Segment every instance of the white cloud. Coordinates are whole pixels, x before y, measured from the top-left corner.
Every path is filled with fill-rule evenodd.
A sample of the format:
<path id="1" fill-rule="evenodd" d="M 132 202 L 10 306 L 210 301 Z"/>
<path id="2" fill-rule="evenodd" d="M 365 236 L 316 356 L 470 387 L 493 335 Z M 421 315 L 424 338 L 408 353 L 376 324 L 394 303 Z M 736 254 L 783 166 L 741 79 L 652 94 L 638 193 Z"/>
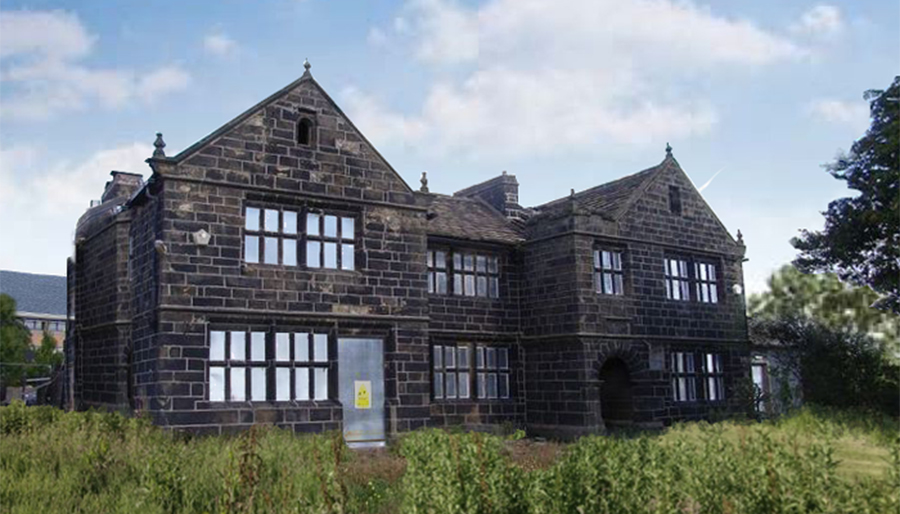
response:
<path id="1" fill-rule="evenodd" d="M 851 102 L 833 99 L 818 99 L 809 103 L 806 107 L 808 114 L 820 120 L 835 124 L 845 125 L 857 131 L 863 131 L 868 127 L 870 112 L 869 105 L 863 101 L 855 101 Z"/>
<path id="2" fill-rule="evenodd" d="M 111 170 L 130 171 L 150 175 L 144 160 L 152 154 L 153 147 L 142 143 L 134 143 L 96 152 L 81 162 L 60 161 L 46 165 L 40 162 L 41 149 L 37 146 L 19 145 L 0 149 L 0 219 L 8 220 L 0 225 L 0 263 L 1 268 L 44 273 L 65 274 L 65 258 L 70 255 L 75 225 L 78 219 L 88 207 L 92 199 L 99 199 Z M 28 245 L 29 251 L 25 252 L 17 242 Z"/>
<path id="3" fill-rule="evenodd" d="M 411 113 L 398 113 L 365 92 L 350 88 L 343 101 L 362 130 L 378 143 L 405 142 L 437 152 L 464 149 L 471 155 L 490 154 L 503 156 L 583 150 L 624 143 L 639 145 L 708 133 L 718 120 L 714 107 L 690 87 L 677 87 L 720 70 L 741 70 L 805 56 L 806 51 L 784 37 L 766 31 L 748 21 L 725 18 L 688 2 L 664 0 L 621 2 L 610 0 L 493 0 L 475 9 L 447 0 L 410 0 L 391 29 L 378 29 L 377 42 L 390 37 L 407 42 L 415 58 L 442 71 L 449 66 L 454 73 L 438 73 L 440 79 L 432 84 L 420 108 Z"/>
<path id="4" fill-rule="evenodd" d="M 217 32 L 206 36 L 203 41 L 203 45 L 205 50 L 210 53 L 217 56 L 227 56 L 232 54 L 238 50 L 238 46 L 237 42 L 225 34 L 220 32 Z"/>
<path id="5" fill-rule="evenodd" d="M 382 30 L 376 27 L 371 27 L 368 34 L 367 40 L 370 45 L 377 46 L 381 46 L 385 45 L 388 41 L 388 37 L 386 33 Z"/>
<path id="6" fill-rule="evenodd" d="M 833 36 L 843 31 L 844 23 L 840 10 L 836 6 L 821 4 L 813 7 L 802 14 L 798 22 L 791 26 L 791 31 L 798 34 L 817 36 Z"/>
<path id="7" fill-rule="evenodd" d="M 86 109 L 95 103 L 106 108 L 122 108 L 137 101 L 151 102 L 160 94 L 185 88 L 190 80 L 189 74 L 178 66 L 165 66 L 143 73 L 125 69 L 100 69 L 87 66 L 81 62 L 91 54 L 96 37 L 89 34 L 76 15 L 60 11 L 0 11 L 0 32 L 3 36 L 0 46 L 0 79 L 4 84 L 4 95 L 0 115 L 6 120 L 12 119 L 28 121 L 46 120 L 62 112 Z"/>

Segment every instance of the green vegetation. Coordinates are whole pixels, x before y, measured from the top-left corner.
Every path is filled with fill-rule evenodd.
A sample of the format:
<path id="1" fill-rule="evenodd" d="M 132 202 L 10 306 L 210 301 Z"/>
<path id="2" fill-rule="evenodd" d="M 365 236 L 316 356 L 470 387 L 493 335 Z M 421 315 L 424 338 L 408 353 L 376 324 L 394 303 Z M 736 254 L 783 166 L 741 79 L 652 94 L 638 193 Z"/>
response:
<path id="1" fill-rule="evenodd" d="M 895 418 L 806 409 L 790 417 L 767 423 L 687 423 L 661 433 L 629 437 L 586 437 L 568 446 L 469 433 L 451 434 L 433 429 L 407 434 L 390 451 L 351 453 L 336 435 L 298 436 L 278 429 L 258 427 L 240 436 L 193 438 L 155 428 L 145 420 L 100 413 L 66 413 L 46 407 L 29 408 L 17 404 L 0 409 L 0 500 L 5 512 L 407 512 L 411 513 L 700 512 L 896 512 L 900 505 L 900 445 Z"/>
<path id="2" fill-rule="evenodd" d="M 25 362 L 25 356 L 30 343 L 30 334 L 21 318 L 18 318 L 15 300 L 10 296 L 4 293 L 0 297 L 0 388 L 7 386 L 19 386 L 25 373 L 25 368 L 20 365 Z"/>

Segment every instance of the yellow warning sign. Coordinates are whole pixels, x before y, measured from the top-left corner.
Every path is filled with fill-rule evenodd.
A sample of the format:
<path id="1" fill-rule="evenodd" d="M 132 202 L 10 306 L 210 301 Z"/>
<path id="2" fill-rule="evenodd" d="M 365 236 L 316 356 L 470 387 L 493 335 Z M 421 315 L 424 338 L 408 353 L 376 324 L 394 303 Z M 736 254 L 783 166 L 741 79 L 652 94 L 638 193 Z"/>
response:
<path id="1" fill-rule="evenodd" d="M 358 409 L 371 409 L 371 404 L 370 397 L 371 385 L 371 381 L 355 381 L 355 407 Z"/>

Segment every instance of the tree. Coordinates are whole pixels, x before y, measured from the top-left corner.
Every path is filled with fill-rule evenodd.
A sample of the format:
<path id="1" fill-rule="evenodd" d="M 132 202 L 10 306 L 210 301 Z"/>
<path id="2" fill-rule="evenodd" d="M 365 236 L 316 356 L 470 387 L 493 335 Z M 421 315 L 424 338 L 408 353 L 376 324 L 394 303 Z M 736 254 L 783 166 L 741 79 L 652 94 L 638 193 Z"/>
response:
<path id="1" fill-rule="evenodd" d="M 791 265 L 785 265 L 768 279 L 769 291 L 751 296 L 748 300 L 748 312 L 752 317 L 770 320 L 804 318 L 812 319 L 826 327 L 845 332 L 866 334 L 883 343 L 890 356 L 895 358 L 900 350 L 900 321 L 895 315 L 869 307 L 881 297 L 869 287 L 854 287 L 841 281 L 836 275 L 830 273 L 814 274 L 804 274 Z"/>
<path id="2" fill-rule="evenodd" d="M 34 362 L 35 366 L 29 368 L 29 376 L 37 377 L 38 376 L 46 376 L 50 375 L 53 369 L 62 363 L 63 357 L 61 353 L 57 351 L 57 346 L 56 339 L 48 332 L 44 330 L 40 346 L 35 353 L 34 358 Z"/>
<path id="3" fill-rule="evenodd" d="M 26 353 L 30 343 L 30 334 L 21 319 L 16 316 L 17 311 L 15 300 L 7 294 L 0 294 L 0 387 L 4 392 L 6 386 L 13 386 L 20 385 L 25 369 L 21 364 L 25 362 Z"/>
<path id="4" fill-rule="evenodd" d="M 867 91 L 864 96 L 870 103 L 871 124 L 865 135 L 853 144 L 849 153 L 838 156 L 835 162 L 825 166 L 833 177 L 846 182 L 848 188 L 859 192 L 857 196 L 840 198 L 831 202 L 825 213 L 825 226 L 822 232 L 803 230 L 800 237 L 792 239 L 791 244 L 801 252 L 793 264 L 802 271 L 832 271 L 842 279 L 861 286 L 867 285 L 882 296 L 876 306 L 900 315 L 900 213 L 900 94 L 900 76 L 896 76 L 887 91 L 873 90 Z"/>

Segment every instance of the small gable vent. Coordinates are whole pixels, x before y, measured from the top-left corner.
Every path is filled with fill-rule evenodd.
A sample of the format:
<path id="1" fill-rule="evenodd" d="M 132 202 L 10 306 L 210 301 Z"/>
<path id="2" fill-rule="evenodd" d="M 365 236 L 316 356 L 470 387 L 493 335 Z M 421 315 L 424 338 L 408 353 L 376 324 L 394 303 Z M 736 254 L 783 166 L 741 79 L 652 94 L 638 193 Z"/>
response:
<path id="1" fill-rule="evenodd" d="M 305 117 L 300 119 L 297 126 L 297 143 L 306 146 L 311 146 L 313 141 L 313 134 L 314 126 L 312 121 L 308 118 Z"/>
<path id="2" fill-rule="evenodd" d="M 669 204 L 670 210 L 673 214 L 680 215 L 682 214 L 682 206 L 680 193 L 680 189 L 676 186 L 669 186 Z"/>

